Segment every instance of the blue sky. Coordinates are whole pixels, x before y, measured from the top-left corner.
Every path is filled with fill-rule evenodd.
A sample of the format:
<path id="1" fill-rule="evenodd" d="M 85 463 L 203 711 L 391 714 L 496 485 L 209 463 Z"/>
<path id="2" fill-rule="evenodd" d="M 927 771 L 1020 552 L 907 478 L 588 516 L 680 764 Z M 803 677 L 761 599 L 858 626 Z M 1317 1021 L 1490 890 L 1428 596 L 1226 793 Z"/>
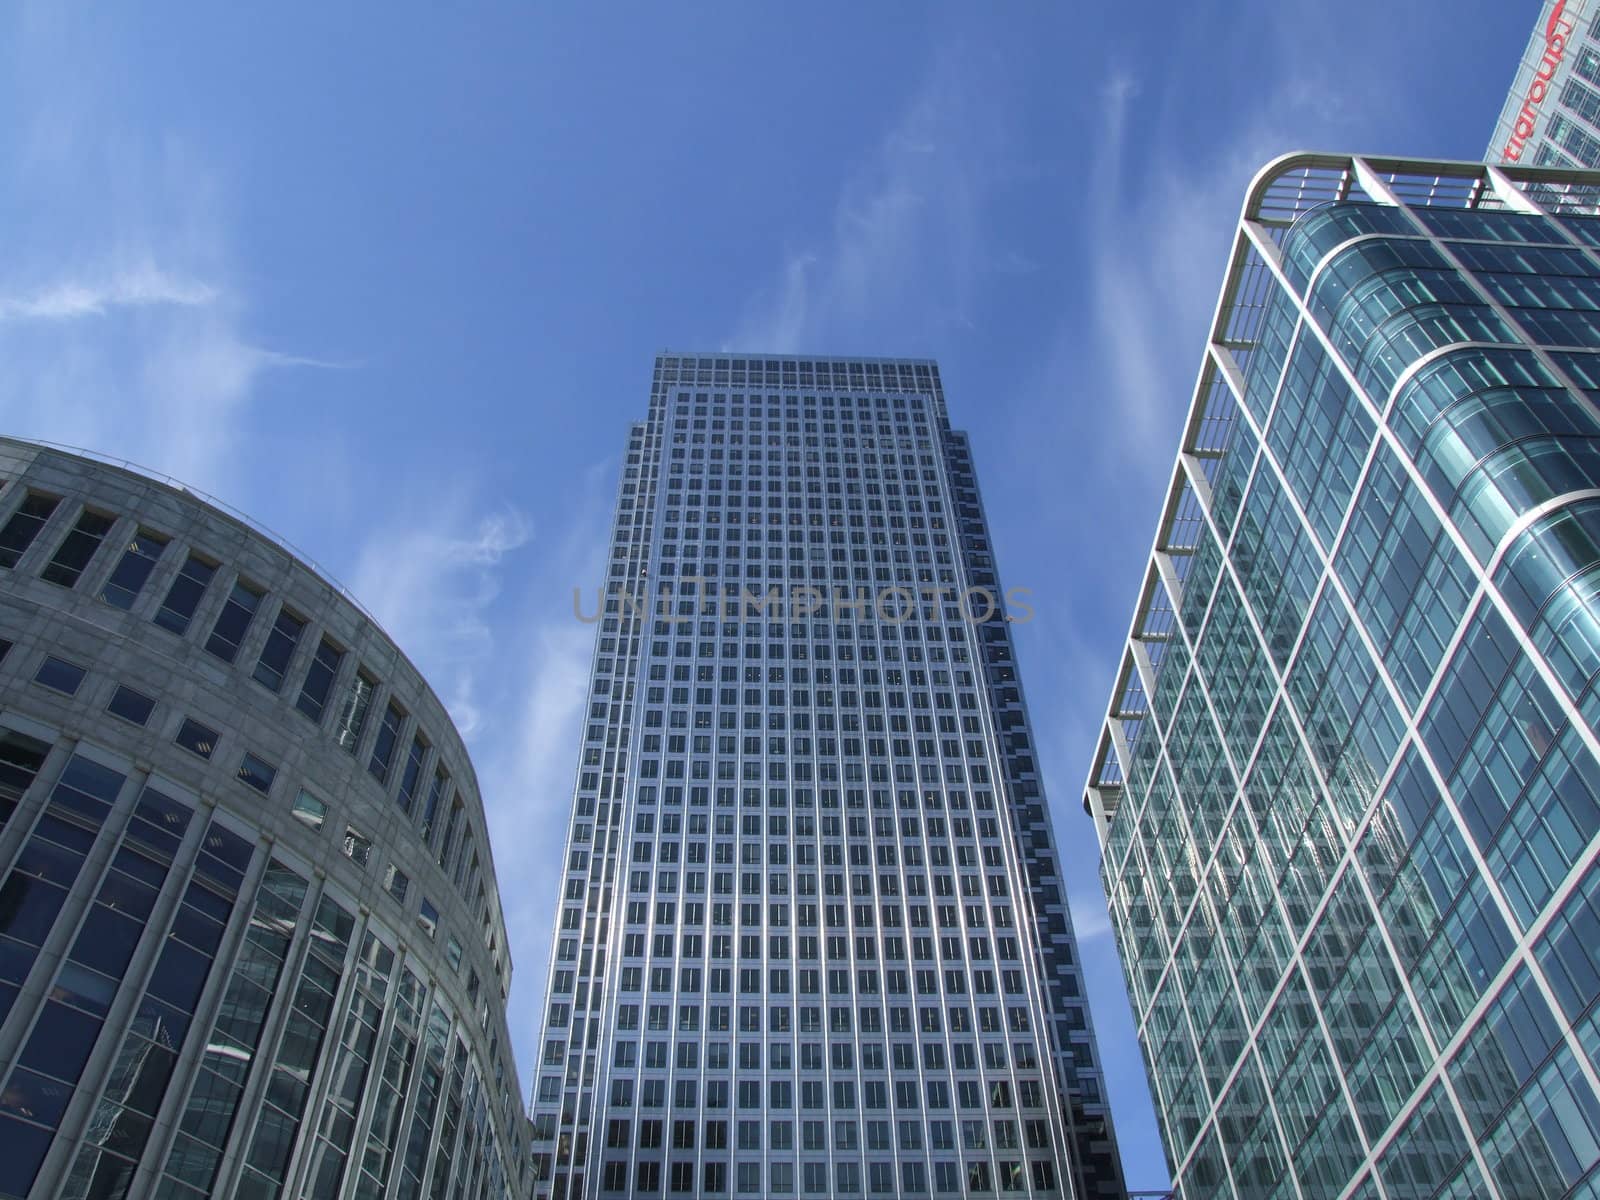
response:
<path id="1" fill-rule="evenodd" d="M 970 430 L 1006 586 L 1032 587 L 1037 618 L 1017 631 L 1131 1184 L 1158 1187 L 1166 1177 L 1079 797 L 1245 186 L 1264 160 L 1294 148 L 1479 158 L 1539 6 L 1536 0 L 1153 0 L 1145 4 L 758 3 L 462 6 L 318 5 L 5 6 L 0 35 L 0 429 L 116 453 L 179 477 L 248 511 L 353 587 L 425 671 L 466 732 L 488 801 L 517 969 L 512 1016 L 528 1083 L 592 629 L 571 619 L 572 587 L 595 585 L 627 423 L 644 415 L 652 354 L 668 348 L 938 357 L 956 425 Z"/>

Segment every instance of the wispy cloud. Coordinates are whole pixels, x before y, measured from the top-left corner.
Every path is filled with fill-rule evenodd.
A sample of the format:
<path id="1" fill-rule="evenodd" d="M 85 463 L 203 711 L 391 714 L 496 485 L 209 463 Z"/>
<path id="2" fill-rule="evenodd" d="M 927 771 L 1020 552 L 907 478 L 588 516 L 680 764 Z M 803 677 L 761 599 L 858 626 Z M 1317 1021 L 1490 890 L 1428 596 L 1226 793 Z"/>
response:
<path id="1" fill-rule="evenodd" d="M 578 621 L 573 610 L 573 588 L 581 588 L 587 597 L 582 611 L 593 613 L 593 589 L 604 579 L 615 459 L 586 467 L 558 527 L 563 532 L 535 556 L 524 556 L 515 594 L 508 594 L 496 618 L 496 656 L 477 676 L 485 699 L 505 719 L 481 724 L 470 741 L 487 808 L 503 907 L 518 960 L 512 988 L 513 1034 L 519 1063 L 535 1063 L 555 889 L 562 865 L 596 626 Z"/>
<path id="2" fill-rule="evenodd" d="M 201 149 L 171 129 L 135 125 L 105 87 L 116 76 L 115 47 L 97 35 L 92 21 L 55 6 L 34 3 L 10 14 L 6 84 L 20 149 L 7 180 L 14 206 L 29 217 L 0 276 L 0 424 L 7 432 L 112 452 L 212 491 L 246 508 L 293 477 L 293 461 L 256 472 L 257 459 L 240 453 L 256 424 L 261 381 L 271 371 L 339 366 L 283 347 L 263 347 L 249 331 L 250 295 L 233 260 L 233 218 L 224 181 Z"/>
<path id="3" fill-rule="evenodd" d="M 102 316 L 112 309 L 167 305 L 190 307 L 209 305 L 219 299 L 217 289 L 201 281 L 171 275 L 153 263 L 145 263 L 136 268 L 90 277 L 58 280 L 38 289 L 18 294 L 0 294 L 0 320 L 60 320 Z"/>
<path id="4" fill-rule="evenodd" d="M 986 251 L 982 239 L 983 192 L 995 175 L 994 160 L 1006 144 L 1005 121 L 996 102 L 967 58 L 953 47 L 935 58 L 930 70 L 866 160 L 842 180 L 827 230 L 788 250 L 772 281 L 755 292 L 728 347 L 786 353 L 820 344 L 837 353 L 857 348 L 883 354 L 886 333 L 902 339 L 907 328 L 923 328 L 930 338 L 973 325 L 969 309 L 975 280 L 985 272 L 1026 270 L 1030 261 L 1017 249 Z"/>
<path id="5" fill-rule="evenodd" d="M 444 501 L 431 494 L 426 507 L 408 507 L 389 528 L 372 533 L 364 542 L 349 583 L 355 593 L 440 692 L 462 736 L 471 736 L 482 724 L 479 673 L 495 664 L 495 636 L 488 612 L 501 592 L 507 556 L 527 545 L 534 531 L 527 515 L 508 506 L 485 513 L 464 516 L 465 500 Z"/>

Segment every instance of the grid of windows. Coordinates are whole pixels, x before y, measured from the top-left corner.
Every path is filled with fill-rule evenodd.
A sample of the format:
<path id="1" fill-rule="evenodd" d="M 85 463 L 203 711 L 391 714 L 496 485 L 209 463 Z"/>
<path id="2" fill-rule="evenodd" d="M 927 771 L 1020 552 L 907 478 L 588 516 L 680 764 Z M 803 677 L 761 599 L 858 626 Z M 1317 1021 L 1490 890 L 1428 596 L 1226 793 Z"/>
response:
<path id="1" fill-rule="evenodd" d="M 1006 620 L 1019 614 L 999 589 L 965 437 L 950 429 L 933 363 L 663 357 L 657 360 L 649 417 L 629 435 L 605 588 L 586 615 L 599 626 L 555 933 L 534 1108 L 537 1195 L 559 1200 L 582 1194 L 896 1195 L 1017 1193 L 1119 1195 L 1122 1184 Z"/>
<path id="2" fill-rule="evenodd" d="M 1600 167 L 1600 46 L 1600 12 L 1585 0 L 1545 0 L 1485 155 L 1488 160 L 1568 167 Z"/>
<path id="3" fill-rule="evenodd" d="M 1294 157 L 1264 172 L 1252 196 L 1201 381 L 1086 798 L 1103 842 L 1102 873 L 1168 1153 L 1184 1196 L 1266 1195 L 1290 1179 L 1300 1195 L 1562 1195 L 1600 1181 L 1600 1064 L 1588 1033 L 1600 987 L 1572 953 L 1600 856 L 1600 743 L 1593 683 L 1600 671 L 1600 521 L 1592 495 L 1600 485 L 1600 336 L 1599 175 L 1491 177 L 1477 167 Z"/>
<path id="4" fill-rule="evenodd" d="M 510 969 L 471 769 L 441 707 L 380 631 L 299 563 L 284 571 L 281 550 L 242 543 L 237 523 L 177 490 L 121 469 L 13 439 L 1 439 L 0 537 L 15 553 L 0 615 L 0 1083 L 0 1195 L 114 1199 L 134 1193 L 168 1196 L 521 1196 L 526 1189 L 525 1129 L 503 1016 Z M 356 691 L 385 719 L 305 725 Z M 274 580 L 271 590 L 240 577 L 223 546 Z M 380 858 L 347 818 L 381 838 Z M 443 847 L 432 826 L 448 822 L 451 837 Z M 337 853 L 345 829 L 351 858 Z M 355 737 L 344 754 L 335 735 Z"/>

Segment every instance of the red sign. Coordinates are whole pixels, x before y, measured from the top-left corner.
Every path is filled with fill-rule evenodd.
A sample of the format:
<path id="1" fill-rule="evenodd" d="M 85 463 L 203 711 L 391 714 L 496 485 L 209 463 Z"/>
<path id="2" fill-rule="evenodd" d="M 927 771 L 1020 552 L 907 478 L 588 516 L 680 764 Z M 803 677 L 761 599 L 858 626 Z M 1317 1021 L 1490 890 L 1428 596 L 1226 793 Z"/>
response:
<path id="1" fill-rule="evenodd" d="M 1513 132 L 1503 150 L 1504 159 L 1514 162 L 1520 160 L 1527 140 L 1533 136 L 1537 125 L 1538 110 L 1546 98 L 1552 78 L 1564 59 L 1568 38 L 1574 28 L 1574 22 L 1564 15 L 1568 0 L 1558 0 L 1546 28 L 1544 53 L 1513 128 Z"/>

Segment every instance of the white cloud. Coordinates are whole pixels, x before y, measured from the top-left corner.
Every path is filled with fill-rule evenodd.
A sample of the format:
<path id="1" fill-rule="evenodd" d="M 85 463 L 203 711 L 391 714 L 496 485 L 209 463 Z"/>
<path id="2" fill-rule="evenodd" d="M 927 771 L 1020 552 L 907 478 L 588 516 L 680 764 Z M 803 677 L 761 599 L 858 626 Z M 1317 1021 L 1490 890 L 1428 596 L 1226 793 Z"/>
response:
<path id="1" fill-rule="evenodd" d="M 583 589 L 585 614 L 594 613 L 594 587 L 604 578 L 611 510 L 608 496 L 617 466 L 613 460 L 590 465 L 560 524 L 564 534 L 537 555 L 518 556 L 516 573 L 507 572 L 505 603 L 495 611 L 496 655 L 473 674 L 474 697 L 501 717 L 477 723 L 469 742 L 485 802 L 502 902 L 516 959 L 511 999 L 512 1033 L 518 1060 L 525 1068 L 535 1063 L 553 911 L 569 822 L 596 625 L 579 621 L 573 611 L 573 588 Z"/>
<path id="2" fill-rule="evenodd" d="M 84 278 L 58 280 L 38 289 L 10 295 L 0 294 L 0 320 L 54 320 L 101 316 L 111 309 L 164 305 L 190 307 L 210 305 L 218 299 L 218 290 L 202 281 L 171 275 L 153 263 L 148 262 L 132 269 Z"/>
<path id="3" fill-rule="evenodd" d="M 390 527 L 370 535 L 357 553 L 350 587 L 394 641 L 404 649 L 439 692 L 464 738 L 481 726 L 479 673 L 493 666 L 496 640 L 488 612 L 504 586 L 501 569 L 507 556 L 527 544 L 533 531 L 526 514 L 509 507 L 473 516 L 462 515 L 465 499 L 448 500 L 429 494 L 427 506 L 408 506 Z"/>
<path id="4" fill-rule="evenodd" d="M 271 370 L 336 365 L 258 345 L 248 332 L 249 299 L 233 271 L 231 217 L 222 180 L 196 149 L 171 131 L 133 126 L 104 86 L 116 73 L 113 47 L 98 35 L 94 22 L 55 5 L 35 4 L 14 13 L 7 80 L 20 149 L 6 178 L 14 203 L 30 218 L 13 242 L 0 285 L 0 423 L 8 433 L 111 453 L 216 493 L 244 509 L 291 486 L 292 463 L 276 463 L 271 479 L 252 469 L 259 458 L 243 453 L 262 379 Z"/>
<path id="5" fill-rule="evenodd" d="M 901 338 L 907 328 L 922 329 L 931 337 L 973 325 L 968 310 L 975 279 L 984 272 L 1026 270 L 1031 260 L 1015 249 L 986 253 L 981 246 L 981 208 L 985 181 L 995 176 L 994 159 L 1005 142 L 1004 121 L 970 64 L 960 53 L 939 55 L 923 83 L 863 164 L 844 178 L 825 233 L 786 255 L 774 283 L 754 294 L 729 349 L 791 353 L 817 346 L 836 354 L 856 348 L 883 354 L 885 332 Z"/>

